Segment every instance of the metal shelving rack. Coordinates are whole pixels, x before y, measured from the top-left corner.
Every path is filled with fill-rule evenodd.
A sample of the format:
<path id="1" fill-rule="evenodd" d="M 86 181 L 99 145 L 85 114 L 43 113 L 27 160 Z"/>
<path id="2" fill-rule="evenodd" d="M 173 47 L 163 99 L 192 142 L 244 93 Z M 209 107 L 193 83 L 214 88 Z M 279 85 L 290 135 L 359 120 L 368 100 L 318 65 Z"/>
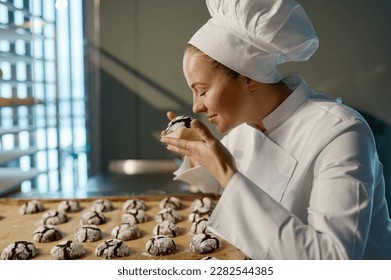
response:
<path id="1" fill-rule="evenodd" d="M 19 189 L 27 182 L 31 188 L 36 188 L 36 178 L 41 174 L 48 174 L 48 169 L 38 168 L 37 159 L 39 151 L 47 154 L 49 149 L 48 128 L 48 123 L 37 125 L 37 110 L 47 118 L 48 112 L 44 102 L 49 90 L 52 96 L 57 96 L 57 84 L 56 73 L 52 73 L 49 80 L 45 74 L 45 70 L 49 64 L 51 69 L 55 69 L 56 60 L 55 53 L 56 44 L 55 39 L 55 21 L 44 16 L 42 8 L 42 2 L 24 0 L 12 1 L 0 0 L 0 67 L 2 71 L 2 77 L 0 77 L 0 196 Z M 43 131 L 46 136 L 46 146 L 37 145 L 38 131 Z M 47 46 L 54 51 L 43 52 Z M 39 7 L 32 7 L 33 3 L 39 3 Z M 58 144 L 50 149 L 58 150 Z M 54 126 L 58 125 L 58 121 L 54 121 Z"/>

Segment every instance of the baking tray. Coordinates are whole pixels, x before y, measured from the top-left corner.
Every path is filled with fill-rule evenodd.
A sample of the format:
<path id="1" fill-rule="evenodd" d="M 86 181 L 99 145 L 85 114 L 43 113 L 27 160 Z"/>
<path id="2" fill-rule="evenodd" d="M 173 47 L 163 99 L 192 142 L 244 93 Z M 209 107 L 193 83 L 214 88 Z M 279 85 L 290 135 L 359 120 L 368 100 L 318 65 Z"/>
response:
<path id="1" fill-rule="evenodd" d="M 96 197 L 85 199 L 74 199 L 80 202 L 82 209 L 80 212 L 72 213 L 67 213 L 68 219 L 67 223 L 55 225 L 62 232 L 63 239 L 49 243 L 34 243 L 38 251 L 37 256 L 33 259 L 42 260 L 51 260 L 50 250 L 57 244 L 65 240 L 74 240 L 74 233 L 79 225 L 82 214 L 89 209 L 93 201 L 97 199 L 107 199 L 111 201 L 115 209 L 109 212 L 104 212 L 107 222 L 101 225 L 98 225 L 102 232 L 102 239 L 98 241 L 89 243 L 82 243 L 87 253 L 80 259 L 98 260 L 103 258 L 95 256 L 95 248 L 102 242 L 112 238 L 111 233 L 112 229 L 121 223 L 121 219 L 123 212 L 122 208 L 123 204 L 127 199 L 136 198 L 143 199 L 148 207 L 146 211 L 148 217 L 148 221 L 144 223 L 138 224 L 143 232 L 142 237 L 134 240 L 124 241 L 131 249 L 131 255 L 119 259 L 155 260 L 158 259 L 181 260 L 197 260 L 207 256 L 212 256 L 222 260 L 226 259 L 241 260 L 245 259 L 245 255 L 236 248 L 224 240 L 220 239 L 221 243 L 221 247 L 213 253 L 203 254 L 198 254 L 190 252 L 189 247 L 189 243 L 193 235 L 190 231 L 191 223 L 188 219 L 188 216 L 191 211 L 190 206 L 193 200 L 200 197 L 199 195 L 174 195 L 182 200 L 183 205 L 182 209 L 178 210 L 181 216 L 181 221 L 177 223 L 181 228 L 181 232 L 179 236 L 173 238 L 176 244 L 176 249 L 172 254 L 163 256 L 152 256 L 145 251 L 145 244 L 152 236 L 152 231 L 156 224 L 155 216 L 159 210 L 159 201 L 168 196 L 137 196 L 115 197 Z M 12 199 L 2 198 L 0 202 L 0 253 L 11 243 L 21 240 L 33 242 L 32 236 L 34 231 L 38 226 L 43 215 L 47 210 L 56 209 L 58 205 L 63 199 L 36 199 L 43 203 L 45 207 L 45 211 L 39 213 L 22 215 L 18 212 L 21 205 L 30 200 L 22 199 Z M 214 201 L 219 199 L 215 196 L 210 196 Z"/>

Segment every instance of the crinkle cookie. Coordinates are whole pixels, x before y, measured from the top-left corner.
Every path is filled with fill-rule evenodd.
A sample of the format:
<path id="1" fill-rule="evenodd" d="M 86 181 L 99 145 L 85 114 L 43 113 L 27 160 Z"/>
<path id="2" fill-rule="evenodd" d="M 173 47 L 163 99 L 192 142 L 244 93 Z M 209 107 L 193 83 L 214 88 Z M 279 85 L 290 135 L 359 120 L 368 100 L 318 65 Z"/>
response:
<path id="1" fill-rule="evenodd" d="M 130 199 L 124 202 L 123 207 L 123 211 L 126 211 L 132 209 L 140 209 L 145 211 L 147 208 L 147 207 L 144 201 L 138 198 L 134 198 L 136 199 Z"/>
<path id="2" fill-rule="evenodd" d="M 50 253 L 53 258 L 59 260 L 67 260 L 76 259 L 82 257 L 86 252 L 86 251 L 82 244 L 70 240 L 66 240 L 58 244 L 51 249 Z"/>
<path id="3" fill-rule="evenodd" d="M 31 214 L 41 212 L 45 210 L 45 209 L 42 202 L 36 200 L 32 200 L 20 206 L 19 213 L 23 215 L 27 214 Z"/>
<path id="4" fill-rule="evenodd" d="M 193 201 L 191 205 L 191 209 L 192 211 L 196 210 L 200 208 L 203 208 L 207 209 L 212 210 L 214 209 L 216 204 L 215 203 L 211 198 L 207 197 L 201 197 L 203 198 L 198 198 Z"/>
<path id="5" fill-rule="evenodd" d="M 191 233 L 195 234 L 206 233 L 207 231 L 208 223 L 208 219 L 201 219 L 196 222 L 193 222 L 190 229 Z"/>
<path id="6" fill-rule="evenodd" d="M 110 201 L 106 199 L 98 199 L 94 201 L 93 201 L 91 206 L 90 209 L 91 211 L 104 212 L 112 211 L 114 208 L 111 202 L 112 201 Z"/>
<path id="7" fill-rule="evenodd" d="M 16 242 L 9 244 L 2 252 L 0 258 L 2 260 L 26 260 L 31 259 L 35 257 L 37 253 L 37 250 L 35 246 L 32 242 L 22 241 L 16 241 Z"/>
<path id="8" fill-rule="evenodd" d="M 122 216 L 122 222 L 124 223 L 128 223 L 132 225 L 142 223 L 147 221 L 148 219 L 148 218 L 144 210 L 138 209 L 128 209 Z"/>
<path id="9" fill-rule="evenodd" d="M 55 226 L 51 225 L 44 225 L 39 227 L 34 231 L 33 235 L 33 239 L 35 242 L 42 243 L 47 243 L 59 240 L 62 238 L 62 234 L 60 232 Z"/>
<path id="10" fill-rule="evenodd" d="M 111 231 L 111 234 L 113 238 L 118 239 L 125 241 L 132 240 L 138 238 L 142 236 L 142 232 L 141 230 L 137 225 L 133 224 L 126 223 L 122 223 Z"/>
<path id="11" fill-rule="evenodd" d="M 41 222 L 41 224 L 46 225 L 56 225 L 64 223 L 68 221 L 68 219 L 67 215 L 63 212 L 55 210 L 49 210 L 49 211 L 45 213 L 42 217 Z"/>
<path id="12" fill-rule="evenodd" d="M 155 226 L 152 233 L 154 236 L 161 235 L 165 235 L 172 238 L 178 236 L 181 230 L 179 226 L 175 223 L 173 223 L 169 221 L 163 221 Z"/>
<path id="13" fill-rule="evenodd" d="M 80 222 L 81 225 L 93 225 L 91 224 L 98 225 L 103 224 L 106 222 L 106 218 L 102 213 L 95 211 L 86 211 L 82 216 Z"/>
<path id="14" fill-rule="evenodd" d="M 83 225 L 79 227 L 78 228 L 74 235 L 74 239 L 75 237 L 76 241 L 84 243 L 85 242 L 93 242 L 97 241 L 101 239 L 101 231 L 99 227 L 95 225 Z"/>
<path id="15" fill-rule="evenodd" d="M 170 254 L 176 249 L 176 245 L 173 239 L 167 236 L 163 235 L 157 235 L 159 236 L 154 236 L 148 240 L 145 246 L 145 249 L 149 254 L 157 256 L 166 255 Z"/>
<path id="16" fill-rule="evenodd" d="M 160 209 L 173 209 L 177 210 L 182 208 L 182 203 L 180 199 L 176 197 L 167 197 L 163 199 L 162 199 L 159 204 Z"/>
<path id="17" fill-rule="evenodd" d="M 191 252 L 202 254 L 203 253 L 209 253 L 214 251 L 220 247 L 220 240 L 215 236 L 208 234 L 199 234 L 194 236 L 191 240 L 189 245 Z"/>
<path id="18" fill-rule="evenodd" d="M 81 208 L 79 202 L 75 200 L 65 200 L 60 202 L 57 209 L 60 211 L 65 212 L 77 212 L 81 211 Z"/>
<path id="19" fill-rule="evenodd" d="M 160 223 L 164 221 L 168 221 L 174 223 L 175 223 L 179 222 L 181 217 L 177 211 L 173 209 L 166 209 L 168 208 L 160 210 L 157 214 L 156 213 L 155 219 L 157 223 Z"/>
<path id="20" fill-rule="evenodd" d="M 95 255 L 106 259 L 112 259 L 124 257 L 129 255 L 131 251 L 129 247 L 122 241 L 118 239 L 109 239 L 99 244 L 95 250 Z"/>
<path id="21" fill-rule="evenodd" d="M 209 219 L 212 213 L 212 210 L 205 208 L 199 208 L 193 211 L 189 214 L 188 218 L 190 222 L 196 222 L 201 219 Z"/>

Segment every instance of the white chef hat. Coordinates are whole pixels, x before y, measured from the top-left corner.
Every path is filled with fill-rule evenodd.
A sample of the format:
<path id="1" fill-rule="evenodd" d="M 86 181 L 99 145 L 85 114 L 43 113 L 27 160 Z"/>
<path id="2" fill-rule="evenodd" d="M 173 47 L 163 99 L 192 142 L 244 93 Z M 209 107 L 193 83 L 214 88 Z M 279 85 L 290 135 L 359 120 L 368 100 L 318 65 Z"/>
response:
<path id="1" fill-rule="evenodd" d="M 279 64 L 290 61 L 303 61 L 308 60 L 318 47 L 319 43 L 316 34 L 308 17 L 300 4 L 292 0 L 206 0 L 211 17 L 190 39 L 189 43 L 217 61 L 237 72 L 254 80 L 265 83 L 276 83 L 282 78 L 276 67 Z"/>

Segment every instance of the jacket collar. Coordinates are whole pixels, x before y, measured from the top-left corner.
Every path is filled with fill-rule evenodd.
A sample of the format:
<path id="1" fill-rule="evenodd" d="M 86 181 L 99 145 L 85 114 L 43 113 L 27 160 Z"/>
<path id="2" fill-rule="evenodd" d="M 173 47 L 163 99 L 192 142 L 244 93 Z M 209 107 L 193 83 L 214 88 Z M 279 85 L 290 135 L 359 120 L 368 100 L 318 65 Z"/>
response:
<path id="1" fill-rule="evenodd" d="M 287 84 L 293 91 L 291 95 L 273 111 L 262 120 L 263 123 L 266 129 L 266 134 L 276 128 L 287 120 L 301 105 L 306 99 L 310 90 L 308 86 L 301 76 L 294 75 L 292 76 L 288 76 L 283 79 L 283 82 Z"/>

